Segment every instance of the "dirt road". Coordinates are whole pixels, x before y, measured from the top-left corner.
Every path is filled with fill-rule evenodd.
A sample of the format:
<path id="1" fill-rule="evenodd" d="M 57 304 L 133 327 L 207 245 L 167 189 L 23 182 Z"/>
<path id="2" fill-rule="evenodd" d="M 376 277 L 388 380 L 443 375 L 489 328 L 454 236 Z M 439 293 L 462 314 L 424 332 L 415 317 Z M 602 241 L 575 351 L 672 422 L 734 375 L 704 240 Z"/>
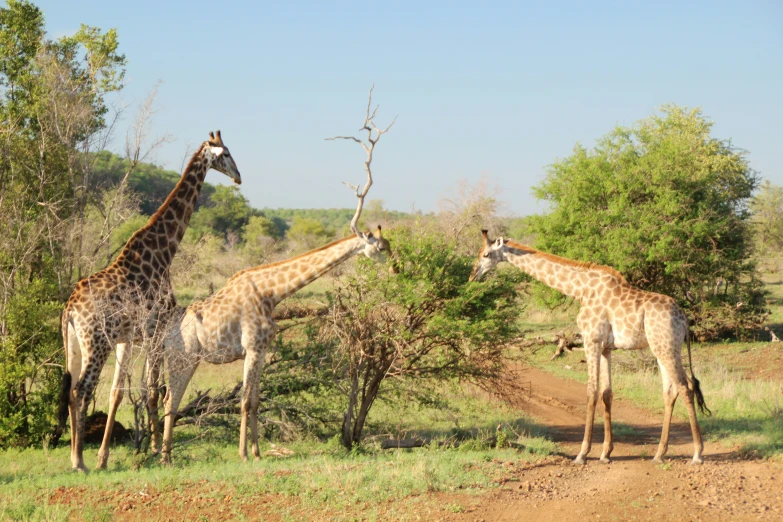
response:
<path id="1" fill-rule="evenodd" d="M 667 464 L 657 465 L 651 461 L 660 435 L 662 417 L 615 398 L 613 409 L 615 444 L 611 464 L 605 465 L 599 462 L 603 437 L 602 409 L 597 412 L 593 448 L 587 466 L 573 466 L 570 461 L 578 452 L 583 435 L 585 416 L 585 387 L 581 384 L 559 378 L 531 367 L 525 374 L 525 380 L 530 380 L 531 396 L 515 405 L 534 416 L 538 422 L 548 427 L 556 441 L 560 442 L 567 456 L 557 457 L 543 465 L 527 466 L 508 463 L 508 480 L 501 489 L 478 497 L 463 506 L 464 512 L 445 517 L 450 520 L 493 521 L 534 520 L 538 521 L 635 520 L 677 521 L 686 520 L 783 520 L 783 465 L 757 460 L 744 460 L 731 449 L 715 443 L 705 444 L 705 463 L 701 466 L 688 465 L 694 451 L 688 424 L 673 423 Z"/>

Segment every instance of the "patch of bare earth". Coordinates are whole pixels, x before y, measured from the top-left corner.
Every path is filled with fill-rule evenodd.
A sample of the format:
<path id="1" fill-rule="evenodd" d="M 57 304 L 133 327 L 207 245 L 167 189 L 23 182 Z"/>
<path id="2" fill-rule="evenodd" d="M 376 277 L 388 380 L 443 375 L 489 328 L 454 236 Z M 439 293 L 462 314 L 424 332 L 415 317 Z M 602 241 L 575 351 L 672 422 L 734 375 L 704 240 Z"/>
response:
<path id="1" fill-rule="evenodd" d="M 585 466 L 575 466 L 570 462 L 581 446 L 585 417 L 585 388 L 582 384 L 558 378 L 541 370 L 529 368 L 523 376 L 530 381 L 530 396 L 516 404 L 548 428 L 567 455 L 543 466 L 526 468 L 507 462 L 508 478 L 501 488 L 462 502 L 452 495 L 440 495 L 444 503 L 460 505 L 463 512 L 450 515 L 446 519 L 463 521 L 500 521 L 523 520 L 559 521 L 578 520 L 704 520 L 783 520 L 783 467 L 780 463 L 758 460 L 747 460 L 731 449 L 711 442 L 705 445 L 703 466 L 689 465 L 693 450 L 689 425 L 673 422 L 667 463 L 659 466 L 650 460 L 657 448 L 662 417 L 616 398 L 613 405 L 613 423 L 626 425 L 621 434 L 616 433 L 611 465 L 598 463 L 603 438 L 602 411 L 597 412 L 591 458 Z"/>

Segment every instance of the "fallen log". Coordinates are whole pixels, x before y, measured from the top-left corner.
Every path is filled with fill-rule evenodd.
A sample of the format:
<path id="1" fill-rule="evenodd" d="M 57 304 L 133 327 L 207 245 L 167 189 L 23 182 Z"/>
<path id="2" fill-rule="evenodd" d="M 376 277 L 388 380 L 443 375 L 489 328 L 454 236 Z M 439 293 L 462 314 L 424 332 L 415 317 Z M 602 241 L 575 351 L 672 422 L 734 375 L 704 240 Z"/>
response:
<path id="1" fill-rule="evenodd" d="M 581 349 L 577 347 L 583 346 L 583 341 L 580 333 L 576 333 L 570 336 L 561 332 L 554 336 L 553 342 L 557 344 L 556 350 L 550 360 L 553 360 L 561 355 L 566 351 L 570 352 L 574 349 Z"/>
<path id="2" fill-rule="evenodd" d="M 434 441 L 430 438 L 417 438 L 391 439 L 386 439 L 381 442 L 381 449 L 407 449 L 428 446 L 434 443 L 440 447 L 451 447 L 456 448 L 460 446 L 462 442 L 455 440 L 448 440 Z M 493 436 L 480 441 L 490 447 L 495 447 L 497 444 L 497 437 Z"/>

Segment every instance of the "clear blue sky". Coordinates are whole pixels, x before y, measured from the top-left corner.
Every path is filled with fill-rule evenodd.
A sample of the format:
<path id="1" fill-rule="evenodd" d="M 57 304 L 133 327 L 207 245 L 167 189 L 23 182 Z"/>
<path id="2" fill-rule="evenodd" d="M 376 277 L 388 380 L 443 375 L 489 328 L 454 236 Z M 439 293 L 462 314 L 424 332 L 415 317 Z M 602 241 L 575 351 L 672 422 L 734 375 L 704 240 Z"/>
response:
<path id="1" fill-rule="evenodd" d="M 369 197 L 383 199 L 388 208 L 433 210 L 461 178 L 475 182 L 484 173 L 503 190 L 499 196 L 517 216 L 543 210 L 529 189 L 540 181 L 554 159 L 568 155 L 577 141 L 589 146 L 617 124 L 630 125 L 666 102 L 700 107 L 715 122 L 714 135 L 749 151 L 751 166 L 776 184 L 783 184 L 783 7 L 781 1 L 691 2 L 356 2 L 136 1 L 132 2 L 37 0 L 44 11 L 50 38 L 74 32 L 81 23 L 119 30 L 121 49 L 128 57 L 128 84 L 122 98 L 138 103 L 159 79 L 162 83 L 154 132 L 170 132 L 177 140 L 158 151 L 157 162 L 178 171 L 186 145 L 201 143 L 211 129 L 221 129 L 243 176 L 242 191 L 255 207 L 352 207 L 355 199 L 340 181 L 363 181 L 363 153 L 356 143 L 323 141 L 325 137 L 354 132 L 362 124 L 368 88 L 375 82 L 379 125 L 400 114 L 396 125 L 379 143 L 374 164 L 375 184 Z M 112 146 L 121 149 L 130 111 Z M 207 180 L 224 182 L 221 174 L 212 171 Z"/>

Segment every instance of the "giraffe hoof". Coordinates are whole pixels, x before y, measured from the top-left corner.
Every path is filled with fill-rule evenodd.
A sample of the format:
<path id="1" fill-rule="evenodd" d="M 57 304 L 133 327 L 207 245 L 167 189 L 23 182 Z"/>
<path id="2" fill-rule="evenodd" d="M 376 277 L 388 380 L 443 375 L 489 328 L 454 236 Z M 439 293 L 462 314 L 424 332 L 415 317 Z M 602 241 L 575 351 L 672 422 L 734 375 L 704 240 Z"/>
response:
<path id="1" fill-rule="evenodd" d="M 581 456 L 577 456 L 573 461 L 573 464 L 576 465 L 585 465 L 586 463 L 586 459 L 580 455 Z"/>
<path id="2" fill-rule="evenodd" d="M 601 463 L 606 464 L 611 464 L 612 462 L 612 460 L 608 457 L 601 457 L 600 460 Z"/>
<path id="3" fill-rule="evenodd" d="M 695 456 L 690 462 L 689 464 L 692 465 L 699 465 L 703 464 L 704 460 L 700 457 L 696 458 Z"/>
<path id="4" fill-rule="evenodd" d="M 652 461 L 657 464 L 663 464 L 664 462 L 663 458 L 655 456 L 652 460 Z"/>

